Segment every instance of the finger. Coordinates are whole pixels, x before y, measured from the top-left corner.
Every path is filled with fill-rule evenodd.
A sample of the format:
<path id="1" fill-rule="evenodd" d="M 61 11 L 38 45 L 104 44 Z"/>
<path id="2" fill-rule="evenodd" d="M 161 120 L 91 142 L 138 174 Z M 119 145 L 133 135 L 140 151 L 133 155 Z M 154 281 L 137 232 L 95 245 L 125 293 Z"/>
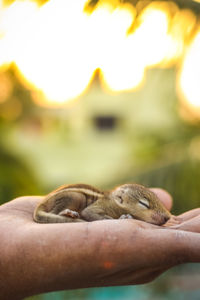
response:
<path id="1" fill-rule="evenodd" d="M 170 219 L 162 226 L 167 227 L 172 227 L 181 223 L 182 221 L 182 219 L 176 216 L 174 216 L 172 215 Z"/>
<path id="2" fill-rule="evenodd" d="M 172 216 L 169 221 L 165 224 L 163 225 L 166 227 L 170 227 L 176 229 L 186 230 L 187 231 L 200 232 L 200 208 L 198 208 L 186 212 L 178 216 Z"/>
<path id="3" fill-rule="evenodd" d="M 172 198 L 172 196 L 166 191 L 162 189 L 158 188 L 151 188 L 150 190 L 156 194 L 165 207 L 169 210 L 171 210 L 173 201 Z"/>
<path id="4" fill-rule="evenodd" d="M 194 209 L 186 212 L 178 216 L 172 216 L 168 222 L 164 224 L 164 226 L 169 227 L 170 227 L 177 224 L 182 224 L 188 221 L 190 222 L 191 221 L 195 218 L 198 217 L 196 218 L 200 219 L 200 208 L 196 208 L 198 209 Z"/>
<path id="5" fill-rule="evenodd" d="M 177 229 L 180 230 L 193 232 L 198 233 L 200 233 L 200 217 L 198 216 L 195 217 L 190 220 L 188 220 L 182 223 L 176 225 L 168 226 L 169 227 L 173 229 Z"/>
<path id="6" fill-rule="evenodd" d="M 197 209 L 193 209 L 182 214 L 177 217 L 183 221 L 186 221 L 191 219 L 197 216 L 200 216 L 200 208 L 195 208 Z"/>

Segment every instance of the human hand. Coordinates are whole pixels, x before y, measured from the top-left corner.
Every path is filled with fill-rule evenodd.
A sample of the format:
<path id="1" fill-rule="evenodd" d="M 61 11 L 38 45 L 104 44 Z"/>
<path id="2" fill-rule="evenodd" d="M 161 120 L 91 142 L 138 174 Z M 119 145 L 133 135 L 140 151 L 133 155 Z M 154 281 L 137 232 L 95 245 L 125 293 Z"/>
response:
<path id="1" fill-rule="evenodd" d="M 58 290 L 80 288 L 103 286 L 126 285 L 150 282 L 164 271 L 177 264 L 191 261 L 200 262 L 200 240 L 199 227 L 190 225 L 191 232 L 185 232 L 179 229 L 158 226 L 135 220 L 109 220 L 81 223 L 39 224 L 34 222 L 32 217 L 35 206 L 43 197 L 21 197 L 5 204 L 0 207 L 0 266 L 1 264 L 0 279 L 1 300 L 20 299 L 35 294 Z M 171 196 L 161 189 L 153 189 L 168 209 L 171 207 Z M 188 212 L 187 215 L 190 221 L 192 213 Z M 181 224 L 172 226 L 181 226 Z"/>
<path id="2" fill-rule="evenodd" d="M 184 213 L 178 216 L 173 216 L 165 225 L 164 223 L 164 227 L 179 230 L 188 231 L 193 232 L 200 233 L 200 208 L 196 208 L 196 209 L 191 210 Z"/>

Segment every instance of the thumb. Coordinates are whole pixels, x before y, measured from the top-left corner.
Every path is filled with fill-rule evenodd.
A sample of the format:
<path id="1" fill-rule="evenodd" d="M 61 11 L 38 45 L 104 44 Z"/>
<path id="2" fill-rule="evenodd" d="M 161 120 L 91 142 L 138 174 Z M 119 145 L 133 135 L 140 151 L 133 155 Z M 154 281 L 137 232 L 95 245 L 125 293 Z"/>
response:
<path id="1" fill-rule="evenodd" d="M 173 201 L 172 196 L 166 191 L 162 189 L 158 188 L 150 188 L 151 191 L 155 193 L 160 200 L 166 208 L 166 209 L 170 211 L 172 207 Z"/>

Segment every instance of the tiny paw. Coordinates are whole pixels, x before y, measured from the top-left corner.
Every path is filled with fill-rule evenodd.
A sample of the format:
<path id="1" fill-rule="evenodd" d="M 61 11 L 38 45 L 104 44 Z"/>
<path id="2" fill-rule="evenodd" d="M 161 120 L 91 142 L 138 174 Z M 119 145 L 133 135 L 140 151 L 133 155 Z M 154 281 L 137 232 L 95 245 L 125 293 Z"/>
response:
<path id="1" fill-rule="evenodd" d="M 177 217 L 172 215 L 172 216 L 163 226 L 167 225 L 165 226 L 168 227 L 177 225 L 181 224 L 182 220 L 180 217 Z"/>
<path id="2" fill-rule="evenodd" d="M 124 214 L 122 215 L 121 215 L 119 219 L 135 219 L 129 214 Z"/>
<path id="3" fill-rule="evenodd" d="M 59 213 L 59 215 L 73 218 L 80 218 L 80 216 L 78 212 L 68 209 L 66 209 L 62 211 Z"/>

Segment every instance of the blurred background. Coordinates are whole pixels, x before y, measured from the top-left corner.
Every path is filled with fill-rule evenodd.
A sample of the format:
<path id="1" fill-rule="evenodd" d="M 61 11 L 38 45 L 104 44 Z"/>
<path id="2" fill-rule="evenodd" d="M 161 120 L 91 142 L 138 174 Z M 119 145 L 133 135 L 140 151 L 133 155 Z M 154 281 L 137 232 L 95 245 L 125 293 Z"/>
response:
<path id="1" fill-rule="evenodd" d="M 127 182 L 135 182 L 165 188 L 173 195 L 174 201 L 173 213 L 178 214 L 190 209 L 200 206 L 200 15 L 200 1 L 185 0 L 163 1 L 76 0 L 22 1 L 0 0 L 0 204 L 19 196 L 45 194 L 64 183 L 86 183 L 104 189 Z M 26 300 L 77 299 L 101 300 L 110 299 L 137 299 L 141 300 L 158 299 L 200 299 L 200 264 L 188 264 L 169 271 L 150 284 L 139 286 L 92 289 L 51 293 L 28 298 Z"/>

